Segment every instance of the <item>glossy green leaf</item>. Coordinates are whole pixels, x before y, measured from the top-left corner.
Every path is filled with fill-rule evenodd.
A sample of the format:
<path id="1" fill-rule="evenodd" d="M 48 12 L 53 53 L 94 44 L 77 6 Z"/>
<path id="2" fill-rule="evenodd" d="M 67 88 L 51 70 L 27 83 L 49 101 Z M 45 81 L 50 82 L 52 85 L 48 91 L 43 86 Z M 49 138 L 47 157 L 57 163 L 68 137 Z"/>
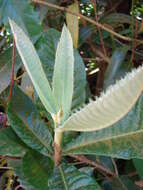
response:
<path id="1" fill-rule="evenodd" d="M 139 176 L 140 176 L 141 179 L 143 179 L 143 171 L 142 167 L 143 163 L 143 159 L 133 159 L 133 163 L 137 171 Z"/>
<path id="2" fill-rule="evenodd" d="M 73 166 L 69 166 L 65 164 L 63 164 L 54 170 L 54 174 L 53 175 L 49 181 L 49 189 L 52 190 L 86 190 L 84 189 L 93 190 L 99 190 L 101 189 L 94 178 L 90 177 L 87 173 L 81 172 Z"/>
<path id="3" fill-rule="evenodd" d="M 134 69 L 131 73 L 127 74 L 125 78 L 122 79 L 108 89 L 104 95 L 104 93 L 95 101 L 93 101 L 87 105 L 82 109 L 79 111 L 75 113 L 70 117 L 68 119 L 61 127 L 56 130 L 59 131 L 94 131 L 109 127 L 118 121 L 126 115 L 132 108 L 133 107 L 140 96 L 143 90 L 143 66 L 142 66 L 137 69 Z"/>
<path id="4" fill-rule="evenodd" d="M 24 65 L 27 71 L 36 90 L 41 100 L 47 111 L 53 114 L 56 114 L 57 111 L 56 108 L 55 100 L 48 81 L 45 74 L 40 60 L 32 43 L 28 37 L 24 32 L 13 20 L 9 19 L 10 25 L 13 33 L 15 37 L 16 46 L 20 55 Z"/>
<path id="5" fill-rule="evenodd" d="M 47 77 L 50 83 L 52 83 L 53 72 L 54 68 L 55 57 L 57 46 L 60 36 L 60 32 L 54 29 L 49 29 L 47 33 L 45 35 L 45 39 L 40 39 L 42 40 L 42 44 L 41 41 L 37 42 L 36 47 L 36 48 L 38 51 L 41 61 L 42 61 L 44 70 Z M 72 109 L 74 109 L 78 107 L 85 102 L 85 95 L 86 77 L 85 68 L 82 59 L 77 50 L 74 50 L 74 89 L 72 103 Z"/>
<path id="6" fill-rule="evenodd" d="M 73 93 L 73 78 L 74 64 L 73 47 L 72 38 L 70 33 L 64 24 L 60 40 L 57 47 L 55 63 L 54 69 L 53 80 L 53 93 L 55 97 L 57 105 L 58 105 L 58 111 L 61 110 L 63 111 L 63 118 L 61 119 L 67 119 L 68 116 L 71 108 L 72 97 Z"/>
<path id="7" fill-rule="evenodd" d="M 13 90 L 13 94 L 10 102 L 8 108 L 8 118 L 12 128 L 21 139 L 23 141 L 30 147 L 40 152 L 45 155 L 49 155 L 52 151 L 51 148 L 52 138 L 48 128 L 47 125 L 42 122 L 38 113 L 38 111 L 35 106 L 32 102 L 30 98 L 23 93 L 17 86 Z"/>
<path id="8" fill-rule="evenodd" d="M 30 37 L 32 37 L 32 38 L 34 42 L 41 36 L 42 32 L 42 27 L 40 21 L 40 17 L 38 12 L 34 10 L 33 6 L 31 5 L 30 4 L 28 0 L 16 1 L 18 0 L 0 0 L 0 26 L 3 22 L 3 24 L 8 25 L 8 17 L 9 17 L 15 21 L 19 26 L 23 28 L 24 31 L 29 33 Z"/>
<path id="9" fill-rule="evenodd" d="M 19 138 L 14 132 L 11 127 L 7 127 L 9 128 L 0 129 L 0 155 L 18 156 L 23 156 L 27 150 L 27 147 L 26 146 Z"/>
<path id="10" fill-rule="evenodd" d="M 143 158 L 143 148 L 142 150 L 143 142 L 143 94 L 139 99 L 138 101 L 131 111 L 121 120 L 116 124 L 108 128 L 100 130 L 100 131 L 89 133 L 83 133 L 78 137 L 64 147 L 63 146 L 64 154 L 91 154 L 108 156 L 113 157 L 126 159 L 137 158 Z"/>
<path id="11" fill-rule="evenodd" d="M 119 70 L 123 64 L 123 62 L 125 58 L 126 54 L 128 50 L 128 48 L 126 47 L 122 47 L 124 48 L 118 48 L 114 50 L 116 51 L 114 51 L 112 56 L 110 60 L 110 62 L 108 66 L 105 74 L 104 83 L 104 89 L 106 89 L 109 85 L 114 84 L 116 80 L 121 78 L 122 76 L 121 74 L 120 77 L 118 76 Z"/>
<path id="12" fill-rule="evenodd" d="M 24 189 L 31 190 L 35 190 L 31 184 L 29 183 L 28 182 L 24 176 L 22 172 L 22 159 L 9 159 L 7 160 L 8 166 L 8 167 L 12 167 L 14 172 L 14 175 L 19 177 L 18 178 L 17 180 Z"/>
<path id="13" fill-rule="evenodd" d="M 34 152 L 28 152 L 24 157 L 22 163 L 22 171 L 25 178 L 34 188 L 34 189 L 39 190 L 52 190 L 49 187 L 49 179 L 52 174 L 53 170 L 53 161 L 47 157 L 41 155 Z"/>
<path id="14" fill-rule="evenodd" d="M 11 75 L 12 61 L 11 63 L 12 53 L 12 47 L 9 48 L 2 53 L 1 52 L 0 59 L 0 93 L 6 89 L 10 82 Z M 20 63 L 21 61 L 19 56 L 16 52 L 15 63 L 15 74 L 17 70 L 20 66 Z"/>

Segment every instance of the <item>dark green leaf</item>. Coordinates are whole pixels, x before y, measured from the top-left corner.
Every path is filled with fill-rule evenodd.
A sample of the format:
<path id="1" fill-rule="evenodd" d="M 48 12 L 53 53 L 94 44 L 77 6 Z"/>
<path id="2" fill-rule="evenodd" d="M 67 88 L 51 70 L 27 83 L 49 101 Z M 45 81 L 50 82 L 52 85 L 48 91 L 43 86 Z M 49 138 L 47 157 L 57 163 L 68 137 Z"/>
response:
<path id="1" fill-rule="evenodd" d="M 12 57 L 12 47 L 9 48 L 2 53 L 1 52 L 0 59 L 0 93 L 6 89 L 10 82 L 11 73 L 12 63 L 11 61 Z M 15 74 L 16 72 L 20 66 L 20 62 L 21 62 L 19 55 L 17 53 L 16 51 L 15 62 Z"/>
<path id="2" fill-rule="evenodd" d="M 23 141 L 30 147 L 42 153 L 42 154 L 49 155 L 50 152 L 52 152 L 51 148 L 51 144 L 52 138 L 49 132 L 47 125 L 42 122 L 38 113 L 38 111 L 35 106 L 32 102 L 30 98 L 23 93 L 17 86 L 13 90 L 13 94 L 10 103 L 8 107 L 8 118 L 11 125 L 13 129 L 16 133 L 21 139 Z"/>
<path id="3" fill-rule="evenodd" d="M 143 116 L 142 112 L 143 108 L 143 95 L 142 95 L 132 110 L 122 119 L 116 124 L 106 129 L 91 133 L 83 133 L 78 137 L 68 144 L 63 148 L 65 154 L 92 154 L 108 156 L 119 158 L 129 159 L 132 158 L 143 158 L 143 148 L 142 150 L 143 142 Z"/>
<path id="4" fill-rule="evenodd" d="M 42 28 L 40 22 L 40 18 L 38 12 L 34 11 L 34 8 L 30 5 L 28 0 L 16 1 L 18 0 L 0 0 L 0 26 L 3 22 L 6 26 L 8 23 L 8 17 L 12 18 L 11 19 L 15 20 L 16 23 L 25 30 L 26 33 L 27 29 L 30 36 L 35 41 L 41 36 Z"/>
<path id="5" fill-rule="evenodd" d="M 122 48 L 118 48 L 114 51 L 109 64 L 107 70 L 105 74 L 104 85 L 104 89 L 106 89 L 109 85 L 114 84 L 117 79 L 120 80 L 122 76 L 123 78 L 123 73 L 120 72 L 121 68 L 124 72 L 125 75 L 126 70 L 122 68 L 122 64 L 123 65 L 126 64 L 127 67 L 128 65 L 126 63 L 123 64 L 123 62 L 125 58 L 126 54 L 128 50 L 127 46 Z"/>
<path id="6" fill-rule="evenodd" d="M 8 164 L 8 167 L 12 167 L 14 172 L 14 175 L 17 176 L 18 176 L 18 180 L 16 181 L 20 182 L 20 184 L 24 189 L 31 190 L 35 190 L 27 181 L 24 177 L 22 171 L 22 160 L 20 159 L 9 159 L 7 160 Z"/>
<path id="7" fill-rule="evenodd" d="M 100 190 L 100 188 L 95 179 L 94 179 L 87 174 L 83 172 L 81 172 L 73 166 L 70 166 L 63 164 L 54 170 L 54 173 L 52 177 L 49 181 L 49 189 L 52 190 L 87 190 Z"/>
<path id="8" fill-rule="evenodd" d="M 22 164 L 22 171 L 25 178 L 36 190 L 52 190 L 49 187 L 49 181 L 48 183 L 49 178 L 52 174 L 53 170 L 53 164 L 52 160 L 51 160 L 47 157 L 41 155 L 35 152 L 29 152 L 24 156 Z M 54 182 L 55 184 L 55 181 Z"/>
<path id="9" fill-rule="evenodd" d="M 140 176 L 141 179 L 143 179 L 143 167 L 142 169 L 143 163 L 143 159 L 133 159 L 133 162 L 135 167 L 137 171 L 139 176 Z"/>
<path id="10" fill-rule="evenodd" d="M 18 156 L 23 156 L 27 150 L 27 147 L 26 146 L 19 138 L 14 132 L 11 127 L 6 128 L 2 129 L 0 131 L 0 155 Z"/>

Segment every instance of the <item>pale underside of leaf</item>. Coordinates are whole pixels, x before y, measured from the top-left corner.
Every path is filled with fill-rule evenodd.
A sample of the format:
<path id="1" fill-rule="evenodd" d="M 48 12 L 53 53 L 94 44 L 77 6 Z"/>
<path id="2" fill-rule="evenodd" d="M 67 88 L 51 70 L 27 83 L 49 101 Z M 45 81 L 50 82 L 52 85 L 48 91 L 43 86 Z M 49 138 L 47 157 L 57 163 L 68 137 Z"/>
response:
<path id="1" fill-rule="evenodd" d="M 32 43 L 27 36 L 23 31 L 13 20 L 9 19 L 10 25 L 15 38 L 16 46 L 20 55 L 24 65 L 27 71 L 36 90 L 43 104 L 47 110 L 49 112 L 54 114 L 57 112 L 56 107 L 55 101 L 50 86 L 43 69 L 39 58 Z"/>
<path id="2" fill-rule="evenodd" d="M 94 131 L 102 129 L 111 126 L 125 116 L 132 108 L 133 107 L 140 96 L 143 90 L 143 66 L 142 66 L 137 69 L 135 69 L 130 73 L 126 75 L 127 76 L 116 83 L 116 84 L 108 88 L 105 94 L 103 93 L 97 100 L 90 103 L 82 109 L 76 113 L 75 113 L 65 122 L 63 126 L 60 127 L 56 130 L 67 131 Z"/>
<path id="3" fill-rule="evenodd" d="M 73 86 L 74 80 L 73 82 L 74 63 L 73 48 L 72 39 L 70 33 L 66 27 L 65 25 L 64 25 L 59 43 L 57 48 L 56 55 L 54 70 L 53 81 L 53 93 L 56 100 L 57 106 L 58 104 L 58 109 L 63 111 L 64 117 L 64 119 L 68 117 L 71 107 L 73 91 Z"/>

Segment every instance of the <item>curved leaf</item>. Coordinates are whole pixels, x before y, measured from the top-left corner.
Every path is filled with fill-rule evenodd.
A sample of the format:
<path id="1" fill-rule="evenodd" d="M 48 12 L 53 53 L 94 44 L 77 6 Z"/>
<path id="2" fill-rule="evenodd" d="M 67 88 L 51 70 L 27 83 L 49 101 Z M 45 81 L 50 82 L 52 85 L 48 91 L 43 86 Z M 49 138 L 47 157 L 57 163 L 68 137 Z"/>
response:
<path id="1" fill-rule="evenodd" d="M 56 130 L 65 131 L 94 131 L 102 129 L 111 126 L 125 116 L 132 108 L 133 107 L 140 96 L 143 90 L 143 66 L 142 66 L 137 69 L 134 69 L 131 73 L 127 74 L 125 78 L 121 80 L 114 85 L 110 87 L 109 88 L 105 94 L 104 94 L 95 101 L 90 103 L 78 112 L 72 115 L 65 123 L 63 123 L 65 124 Z"/>
<path id="2" fill-rule="evenodd" d="M 10 82 L 11 72 L 12 63 L 11 65 L 12 49 L 12 47 L 11 47 L 9 48 L 2 53 L 1 52 L 0 59 L 0 93 L 4 91 L 8 86 Z M 20 62 L 21 62 L 20 58 L 17 52 L 16 51 L 15 62 L 15 74 L 16 72 L 20 66 Z"/>
<path id="3" fill-rule="evenodd" d="M 17 86 L 13 90 L 13 94 L 11 98 L 11 100 L 8 106 L 8 118 L 12 128 L 21 139 L 23 141 L 30 147 L 40 152 L 45 155 L 49 155 L 52 152 L 51 147 L 52 138 L 49 131 L 47 126 L 40 120 L 40 117 L 36 108 L 29 97 L 24 94 Z"/>
<path id="4" fill-rule="evenodd" d="M 51 175 L 52 175 L 53 169 L 53 164 L 52 160 L 35 152 L 28 152 L 24 157 L 22 163 L 22 170 L 24 177 L 34 188 L 34 189 L 39 190 L 52 190 L 49 187 L 48 181 Z"/>
<path id="5" fill-rule="evenodd" d="M 24 32 L 13 20 L 9 19 L 10 25 L 15 38 L 16 46 L 20 55 L 24 65 L 38 94 L 41 100 L 47 111 L 51 113 L 56 114 L 57 110 L 56 111 L 56 106 L 52 91 L 51 90 L 50 86 L 43 69 L 40 60 L 32 43 Z"/>
<path id="6" fill-rule="evenodd" d="M 73 92 L 73 80 L 74 63 L 73 48 L 72 39 L 70 34 L 68 30 L 64 24 L 60 40 L 57 47 L 55 63 L 54 69 L 53 80 L 53 93 L 55 97 L 57 105 L 58 105 L 58 110 L 62 110 L 63 114 L 64 114 L 62 119 L 64 120 L 68 117 L 71 107 L 72 98 Z"/>
<path id="7" fill-rule="evenodd" d="M 76 49 L 78 46 L 79 29 L 79 21 L 78 17 L 68 13 L 66 13 L 66 18 L 67 26 L 71 34 L 73 40 L 73 44 Z M 68 10 L 72 12 L 79 13 L 79 2 L 77 1 L 76 0 L 73 4 L 68 7 Z"/>
<path id="8" fill-rule="evenodd" d="M 123 74 L 124 73 L 121 73 L 119 69 L 121 69 L 121 67 L 123 64 L 123 62 L 127 53 L 128 49 L 129 48 L 125 46 L 125 47 L 120 48 L 116 48 L 114 52 L 113 53 L 112 58 L 111 56 L 110 62 L 107 68 L 104 79 L 104 89 L 106 89 L 109 85 L 114 84 L 117 79 L 117 78 L 121 78 Z M 129 66 L 125 63 L 128 68 Z M 123 71 L 126 72 L 125 68 Z M 120 77 L 119 75 L 120 73 Z"/>
<path id="9" fill-rule="evenodd" d="M 16 21 L 16 22 L 26 33 L 28 29 L 28 33 L 32 38 L 34 42 L 41 36 L 42 32 L 42 27 L 40 21 L 40 17 L 38 11 L 36 12 L 33 7 L 28 1 L 29 0 L 16 1 L 18 0 L 0 0 L 0 25 L 5 24 L 6 27 L 8 23 L 8 17 Z"/>
<path id="10" fill-rule="evenodd" d="M 143 148 L 142 150 L 143 144 L 143 93 L 142 95 L 136 104 L 136 106 L 121 120 L 116 124 L 115 124 L 109 128 L 103 129 L 102 130 L 90 133 L 83 133 L 78 137 L 68 144 L 63 147 L 64 153 L 65 154 L 91 154 L 108 156 L 113 157 L 126 159 L 137 158 L 143 158 Z"/>
<path id="11" fill-rule="evenodd" d="M 60 32 L 54 29 L 49 29 L 47 33 L 45 35 L 45 39 L 40 39 L 44 41 L 42 41 L 42 45 L 41 46 L 41 41 L 37 42 L 36 47 L 37 50 L 38 48 L 38 52 L 41 60 L 42 61 L 44 70 L 47 77 L 50 83 L 52 83 L 53 71 L 54 69 L 55 57 L 58 41 L 59 43 L 60 36 Z M 85 92 L 86 80 L 86 76 L 84 64 L 82 59 L 77 50 L 74 50 L 74 89 L 72 103 L 72 109 L 74 109 L 78 107 L 85 102 Z"/>
<path id="12" fill-rule="evenodd" d="M 56 170 L 55 168 L 53 175 L 49 181 L 49 189 L 52 190 L 86 190 L 84 189 L 93 190 L 99 190 L 101 189 L 98 185 L 95 179 L 94 179 L 87 174 L 83 172 L 81 172 L 73 166 L 69 166 L 65 164 L 60 165 Z"/>
<path id="13" fill-rule="evenodd" d="M 14 132 L 10 127 L 2 129 L 0 131 L 0 155 L 18 156 L 23 156 L 26 152 L 28 148 L 24 144 Z"/>

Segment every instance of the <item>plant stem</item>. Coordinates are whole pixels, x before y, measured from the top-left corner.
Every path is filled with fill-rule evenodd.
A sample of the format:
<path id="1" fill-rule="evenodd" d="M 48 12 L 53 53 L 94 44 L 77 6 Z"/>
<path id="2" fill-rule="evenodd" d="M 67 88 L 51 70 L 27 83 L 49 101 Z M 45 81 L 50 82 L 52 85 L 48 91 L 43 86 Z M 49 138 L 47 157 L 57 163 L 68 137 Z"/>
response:
<path id="1" fill-rule="evenodd" d="M 71 11 L 64 7 L 60 6 L 50 3 L 46 2 L 42 0 L 33 0 L 31 1 L 37 3 L 41 4 L 57 9 L 62 11 L 67 12 L 73 15 L 78 16 L 83 19 L 93 24 L 106 31 L 112 34 L 112 35 L 117 37 L 118 38 L 129 42 L 136 41 L 136 43 L 141 44 L 143 44 L 142 40 L 140 40 L 132 39 L 132 38 L 121 35 L 118 33 L 107 27 L 102 24 L 99 24 L 101 23 L 95 21 L 95 20 L 89 18 L 79 13 L 76 13 Z"/>
<path id="2" fill-rule="evenodd" d="M 62 153 L 61 146 L 62 136 L 63 132 L 55 132 L 54 141 L 54 162 L 55 166 L 58 166 L 60 162 L 61 158 L 61 151 Z"/>

